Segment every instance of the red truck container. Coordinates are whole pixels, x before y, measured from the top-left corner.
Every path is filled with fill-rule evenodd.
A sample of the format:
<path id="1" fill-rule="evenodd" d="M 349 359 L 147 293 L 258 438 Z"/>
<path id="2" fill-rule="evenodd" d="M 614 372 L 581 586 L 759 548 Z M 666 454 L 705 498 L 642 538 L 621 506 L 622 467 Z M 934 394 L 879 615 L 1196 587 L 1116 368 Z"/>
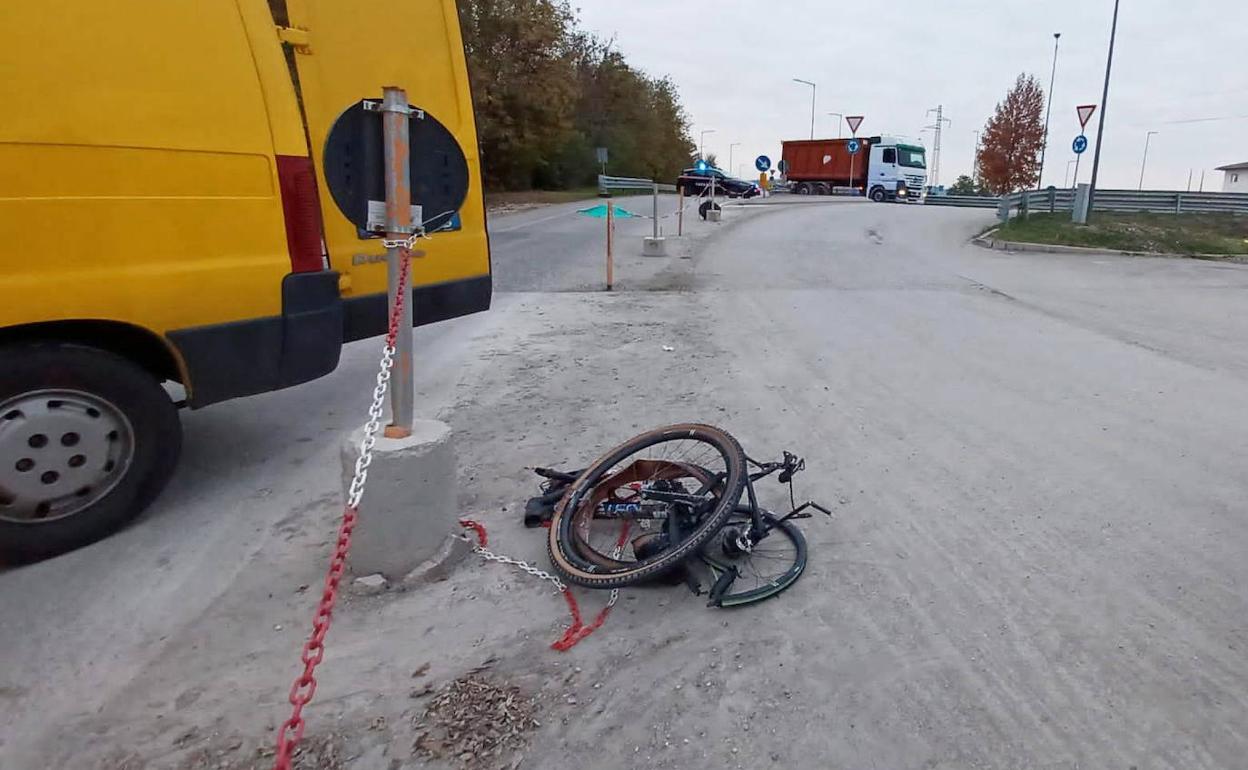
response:
<path id="1" fill-rule="evenodd" d="M 830 194 L 834 187 L 854 187 L 859 195 L 865 195 L 876 201 L 899 200 L 917 202 L 921 199 L 926 180 L 924 147 L 892 137 L 873 136 L 857 139 L 859 146 L 858 153 L 851 155 L 848 150 L 849 139 L 792 140 L 782 142 L 782 158 L 785 165 L 785 175 L 796 194 Z"/>

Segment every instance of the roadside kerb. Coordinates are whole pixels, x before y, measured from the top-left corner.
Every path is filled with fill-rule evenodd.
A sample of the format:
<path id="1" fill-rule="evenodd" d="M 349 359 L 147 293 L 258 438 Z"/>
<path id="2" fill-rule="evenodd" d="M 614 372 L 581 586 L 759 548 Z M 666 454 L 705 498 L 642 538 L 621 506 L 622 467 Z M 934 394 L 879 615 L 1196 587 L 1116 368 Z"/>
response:
<path id="1" fill-rule="evenodd" d="M 1248 254 L 1236 254 L 1232 255 L 1167 253 L 1121 250 L 1053 244 L 1045 244 L 1004 240 L 993 237 L 998 228 L 993 228 L 972 239 L 972 243 L 983 248 L 991 250 L 1097 256 L 1151 257 L 1190 259 L 1248 264 Z"/>

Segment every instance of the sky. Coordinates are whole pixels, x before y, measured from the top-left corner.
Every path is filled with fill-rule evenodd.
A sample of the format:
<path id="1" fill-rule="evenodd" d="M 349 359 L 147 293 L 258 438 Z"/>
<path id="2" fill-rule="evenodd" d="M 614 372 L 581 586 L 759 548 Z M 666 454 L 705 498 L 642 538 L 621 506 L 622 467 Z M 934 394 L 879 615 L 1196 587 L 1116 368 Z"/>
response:
<path id="1" fill-rule="evenodd" d="M 893 134 L 925 141 L 931 164 L 932 132 L 921 130 L 935 119 L 926 110 L 942 105 L 948 123 L 943 133 L 939 181 L 947 185 L 972 168 L 976 135 L 1021 72 L 1035 74 L 1048 94 L 1056 32 L 1060 37 L 1043 184 L 1063 185 L 1073 172 L 1071 144 L 1079 129 L 1075 106 L 1101 103 L 1113 0 L 900 0 L 886 3 L 847 3 L 830 0 L 716 0 L 572 0 L 582 27 L 614 41 L 631 63 L 653 76 L 670 76 L 678 87 L 695 143 L 706 128 L 706 148 L 730 174 L 753 175 L 752 160 L 762 153 L 778 160 L 781 140 L 810 138 L 811 89 L 792 78 L 816 82 L 816 138 L 836 137 L 839 119 L 828 112 L 864 115 L 859 135 Z M 1137 188 L 1147 133 L 1152 130 L 1144 179 L 1145 189 L 1187 189 L 1190 171 L 1193 191 L 1205 171 L 1204 190 L 1220 190 L 1223 176 L 1214 167 L 1248 161 L 1248 0 L 1121 0 L 1098 187 Z M 1079 181 L 1089 181 L 1100 108 L 1085 129 L 1090 144 L 1079 165 Z"/>

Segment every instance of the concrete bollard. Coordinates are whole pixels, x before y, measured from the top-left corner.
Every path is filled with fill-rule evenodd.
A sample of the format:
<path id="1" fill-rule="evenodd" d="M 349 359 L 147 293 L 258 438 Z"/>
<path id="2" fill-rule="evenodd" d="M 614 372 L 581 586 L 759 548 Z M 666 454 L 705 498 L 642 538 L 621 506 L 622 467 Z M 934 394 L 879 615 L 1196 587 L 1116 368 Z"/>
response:
<path id="1" fill-rule="evenodd" d="M 418 567 L 425 570 L 447 566 L 466 551 L 447 539 L 458 541 L 457 505 L 457 467 L 452 433 L 449 426 L 439 421 L 416 419 L 413 423 L 411 436 L 399 440 L 377 436 L 348 563 L 355 575 L 381 574 L 392 583 L 404 579 Z M 361 426 L 346 439 L 341 450 L 344 495 L 349 488 L 364 431 Z"/>
<path id="2" fill-rule="evenodd" d="M 712 222 L 720 222 L 722 218 L 722 210 L 717 208 L 712 208 L 707 211 L 707 221 Z"/>
<path id="3" fill-rule="evenodd" d="M 661 236 L 656 237 L 645 237 L 643 241 L 643 256 L 652 257 L 659 257 L 666 256 L 666 251 L 665 238 Z"/>

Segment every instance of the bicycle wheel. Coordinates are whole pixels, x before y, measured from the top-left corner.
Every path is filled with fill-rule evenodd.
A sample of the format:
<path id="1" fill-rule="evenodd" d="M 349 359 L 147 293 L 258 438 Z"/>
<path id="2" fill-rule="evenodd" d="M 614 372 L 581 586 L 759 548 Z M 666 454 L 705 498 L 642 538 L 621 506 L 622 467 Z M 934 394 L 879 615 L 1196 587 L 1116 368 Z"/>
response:
<path id="1" fill-rule="evenodd" d="M 736 577 L 725 593 L 716 600 L 710 601 L 710 606 L 731 607 L 755 603 L 779 594 L 793 584 L 804 571 L 807 561 L 807 543 L 799 528 L 790 521 L 780 521 L 769 511 L 761 511 L 762 517 L 773 525 L 765 537 L 747 552 L 734 545 L 737 536 L 749 530 L 752 520 L 749 514 L 734 512 L 725 523 L 719 535 L 710 539 L 699 552 L 700 557 L 711 573 L 712 584 L 731 568 L 736 570 Z"/>
<path id="2" fill-rule="evenodd" d="M 573 483 L 553 515 L 547 547 L 555 569 L 571 583 L 591 588 L 617 588 L 659 576 L 693 554 L 718 531 L 740 498 L 746 481 L 745 454 L 730 434 L 711 426 L 684 424 L 658 428 L 628 440 L 599 458 Z"/>

